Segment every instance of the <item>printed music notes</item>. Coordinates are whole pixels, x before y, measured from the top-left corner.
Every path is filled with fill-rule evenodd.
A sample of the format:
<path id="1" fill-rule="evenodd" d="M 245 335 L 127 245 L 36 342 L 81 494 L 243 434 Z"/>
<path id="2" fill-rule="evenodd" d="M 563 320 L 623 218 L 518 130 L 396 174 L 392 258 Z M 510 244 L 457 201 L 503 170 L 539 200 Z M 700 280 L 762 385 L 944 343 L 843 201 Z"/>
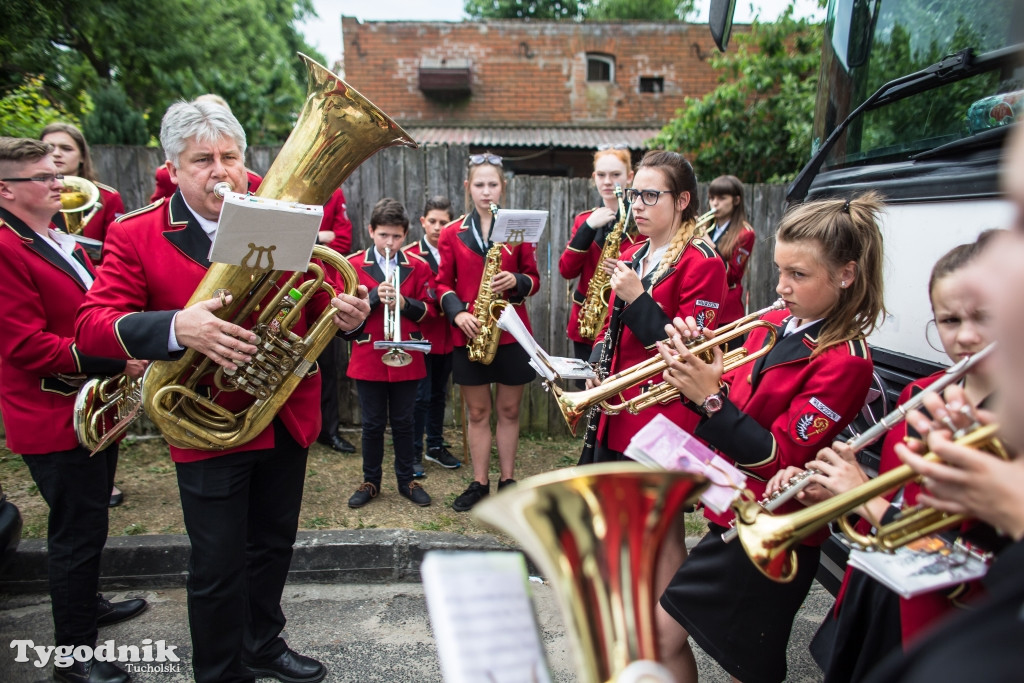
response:
<path id="1" fill-rule="evenodd" d="M 323 215 L 323 206 L 308 205 L 228 192 L 222 205 L 217 231 L 209 256 L 210 261 L 253 268 L 303 272 L 307 270 Z"/>
<path id="2" fill-rule="evenodd" d="M 528 581 L 523 554 L 514 552 L 456 552 L 432 551 L 427 554 L 421 567 L 429 616 L 437 646 L 443 676 L 446 683 L 550 683 L 550 677 L 528 590 Z"/>
<path id="3" fill-rule="evenodd" d="M 497 213 L 489 238 L 492 242 L 512 244 L 529 243 L 536 244 L 539 240 L 546 225 L 549 211 L 539 210 L 520 210 L 500 209 Z"/>

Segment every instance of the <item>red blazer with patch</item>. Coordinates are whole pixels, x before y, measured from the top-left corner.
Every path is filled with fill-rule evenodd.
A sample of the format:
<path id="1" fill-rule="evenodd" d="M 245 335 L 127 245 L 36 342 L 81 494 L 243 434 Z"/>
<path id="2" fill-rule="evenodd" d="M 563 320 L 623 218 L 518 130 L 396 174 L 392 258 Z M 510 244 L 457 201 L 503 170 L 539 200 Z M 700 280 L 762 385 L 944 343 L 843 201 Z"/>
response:
<path id="1" fill-rule="evenodd" d="M 742 280 L 756 240 L 756 235 L 754 231 L 748 224 L 744 224 L 742 231 L 736 243 L 733 256 L 726 261 L 727 271 L 727 291 L 722 309 L 722 315 L 719 324 L 724 325 L 735 321 L 745 315 Z"/>
<path id="2" fill-rule="evenodd" d="M 615 313 L 597 339 L 604 340 L 607 328 L 620 329 L 609 372 L 615 373 L 640 363 L 657 353 L 655 342 L 666 339 L 665 326 L 675 317 L 695 316 L 708 328 L 715 328 L 725 288 L 725 266 L 710 244 L 701 240 L 691 240 L 674 263 L 652 285 L 645 279 L 647 291 L 619 312 Z M 625 411 L 616 415 L 601 415 L 598 436 L 611 449 L 622 452 L 635 434 L 657 414 L 664 414 L 689 432 L 696 426 L 697 417 L 678 400 L 665 405 L 652 406 L 633 416 Z M 649 241 L 623 255 L 624 260 L 635 262 L 647 254 Z M 622 392 L 626 399 L 639 395 L 641 388 L 632 388 Z M 592 361 L 600 356 L 603 340 L 594 348 Z M 614 312 L 616 300 L 614 293 L 609 304 Z M 656 383 L 661 381 L 660 375 L 651 380 Z"/>
<path id="3" fill-rule="evenodd" d="M 722 378 L 729 388 L 723 408 L 709 419 L 702 419 L 694 434 L 714 447 L 748 475 L 747 486 L 757 498 L 762 497 L 766 481 L 781 469 L 791 466 L 801 467 L 814 458 L 820 449 L 831 444 L 846 425 L 855 418 L 864 404 L 872 379 L 873 367 L 866 341 L 861 337 L 832 346 L 811 359 L 824 320 L 784 338 L 782 334 L 790 315 L 784 310 L 767 313 L 761 319 L 777 326 L 778 341 L 771 353 L 737 368 Z M 759 328 L 751 332 L 745 345 L 749 349 L 761 349 L 767 338 L 767 329 Z M 731 511 L 719 516 L 706 508 L 705 517 L 726 527 L 733 516 Z M 804 541 L 809 545 L 818 545 L 827 535 L 827 530 Z M 780 512 L 802 509 L 801 503 L 793 501 L 780 508 Z"/>
<path id="4" fill-rule="evenodd" d="M 371 312 L 360 335 L 353 340 L 351 357 L 345 374 L 352 379 L 385 382 L 392 382 L 421 379 L 426 376 L 424 354 L 416 351 L 409 352 L 413 361 L 405 367 L 392 367 L 384 364 L 381 360 L 387 351 L 374 349 L 374 342 L 384 340 L 384 308 L 378 295 L 378 286 L 385 280 L 385 273 L 375 258 L 374 248 L 370 248 L 347 257 L 359 275 L 359 283 L 368 287 Z M 400 292 L 405 301 L 401 311 L 401 341 L 420 340 L 424 338 L 420 330 L 420 323 L 435 317 L 435 302 L 429 293 L 434 279 L 429 266 L 417 257 L 400 251 L 396 254 L 400 276 Z"/>
<path id="5" fill-rule="evenodd" d="M 454 325 L 455 316 L 462 311 L 474 312 L 473 305 L 477 297 L 485 263 L 485 252 L 475 238 L 468 221 L 477 214 L 473 213 L 455 220 L 442 230 L 438 247 L 441 258 L 437 279 L 440 308 L 453 327 L 453 345 L 466 347 L 467 341 L 462 331 Z M 530 323 L 525 304 L 526 297 L 536 294 L 540 286 L 540 278 L 536 261 L 535 245 L 525 243 L 514 247 L 507 247 L 501 250 L 501 269 L 515 274 L 517 282 L 516 288 L 502 293 L 515 308 L 526 328 L 531 331 Z M 502 331 L 499 345 L 517 343 L 510 333 Z"/>
<path id="6" fill-rule="evenodd" d="M 83 350 L 99 355 L 160 361 L 180 358 L 185 351 L 169 352 L 168 341 L 174 315 L 184 307 L 204 276 L 210 263 L 207 259 L 211 241 L 187 207 L 180 193 L 176 192 L 169 201 L 162 200 L 127 215 L 110 226 L 105 244 L 103 267 L 79 312 L 75 333 L 76 339 Z M 320 379 L 314 370 L 300 383 L 277 415 L 296 441 L 305 447 L 315 440 L 320 430 Z M 178 463 L 210 458 L 234 452 L 266 449 L 274 446 L 273 427 L 269 426 L 253 440 L 237 448 L 220 451 L 207 451 L 170 447 L 172 459 Z M 316 316 L 329 305 L 330 296 L 320 290 L 303 310 L 292 331 L 303 335 Z M 253 401 L 244 391 L 219 392 L 215 402 L 237 412 Z M 242 325 L 251 329 L 255 320 L 251 318 Z M 269 296 L 264 305 L 270 304 L 279 294 Z M 332 270 L 325 268 L 331 280 L 336 280 Z"/>
<path id="7" fill-rule="evenodd" d="M 616 220 L 597 230 L 585 225 L 594 208 L 576 215 L 570 241 L 561 256 L 558 265 L 561 276 L 568 280 L 579 277 L 577 286 L 573 293 L 567 329 L 568 337 L 574 341 L 591 345 L 597 341 L 583 338 L 579 332 L 579 315 L 582 305 L 585 301 L 590 281 L 598 265 L 607 235 L 614 227 Z M 623 254 L 646 242 L 646 236 L 635 233 L 628 233 L 623 236 L 619 254 Z"/>
<path id="8" fill-rule="evenodd" d="M 5 322 L 0 339 L 0 409 L 3 415 L 8 449 L 21 455 L 40 454 L 69 450 L 79 445 L 73 426 L 73 412 L 78 387 L 65 381 L 71 376 L 116 374 L 124 370 L 125 361 L 84 355 L 74 342 L 75 315 L 88 290 L 71 265 L 48 244 L 12 213 L 0 209 L 0 280 L 5 288 L 0 300 L 0 315 Z M 84 251 L 76 245 L 75 256 L 95 276 L 94 271 Z"/>
<path id="9" fill-rule="evenodd" d="M 420 325 L 420 330 L 426 339 L 432 343 L 431 355 L 441 355 L 451 353 L 453 349 L 452 334 L 452 327 L 442 315 L 438 314 L 424 319 Z M 438 265 L 432 253 L 426 245 L 425 238 L 421 237 L 419 241 L 405 246 L 402 250 L 409 254 L 420 258 L 428 264 L 433 274 L 428 291 L 430 298 L 437 302 L 437 291 L 436 276 L 438 269 Z"/>

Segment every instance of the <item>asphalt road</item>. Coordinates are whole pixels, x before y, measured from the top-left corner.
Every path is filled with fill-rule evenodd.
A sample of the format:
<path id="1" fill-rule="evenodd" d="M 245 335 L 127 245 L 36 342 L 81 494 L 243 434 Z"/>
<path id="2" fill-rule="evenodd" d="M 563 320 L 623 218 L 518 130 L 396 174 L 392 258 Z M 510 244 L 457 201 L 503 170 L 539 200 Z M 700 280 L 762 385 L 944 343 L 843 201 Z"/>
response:
<path id="1" fill-rule="evenodd" d="M 292 648 L 323 661 L 329 669 L 327 682 L 442 681 L 421 583 L 394 583 L 370 584 L 288 584 L 283 602 L 288 621 L 285 636 Z M 184 588 L 107 594 L 110 599 L 142 597 L 149 601 L 149 610 L 135 619 L 100 630 L 100 641 L 112 639 L 119 645 L 164 640 L 181 659 L 176 672 L 134 672 L 134 681 L 168 683 L 191 680 L 190 651 Z M 0 681 L 15 683 L 52 680 L 50 665 L 38 669 L 32 662 L 15 662 L 16 650 L 7 646 L 11 641 L 29 639 L 38 644 L 52 643 L 52 627 L 48 596 L 38 594 L 0 595 L 0 634 L 5 652 L 0 658 Z M 832 603 L 831 595 L 816 583 L 797 619 L 789 650 L 790 682 L 821 681 L 821 674 L 807 652 L 808 642 Z M 533 583 L 535 611 L 546 649 L 552 680 L 562 682 L 576 681 L 572 658 L 550 586 Z M 731 679 L 702 653 L 698 652 L 701 681 L 711 683 L 726 682 Z"/>

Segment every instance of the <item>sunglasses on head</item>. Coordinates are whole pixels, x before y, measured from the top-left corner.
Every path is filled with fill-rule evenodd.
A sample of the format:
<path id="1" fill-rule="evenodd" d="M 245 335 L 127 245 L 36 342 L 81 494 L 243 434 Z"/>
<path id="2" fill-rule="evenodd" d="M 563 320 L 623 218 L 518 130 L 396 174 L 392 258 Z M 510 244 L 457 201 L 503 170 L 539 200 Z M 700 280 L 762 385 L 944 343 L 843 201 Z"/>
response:
<path id="1" fill-rule="evenodd" d="M 488 153 L 484 154 L 474 154 L 469 156 L 469 165 L 480 165 L 486 163 L 497 166 L 502 166 L 503 158 L 498 155 Z"/>
<path id="2" fill-rule="evenodd" d="M 628 145 L 623 143 L 612 144 L 604 143 L 597 146 L 597 151 L 602 151 L 614 149 L 619 150 L 619 149 L 624 150 L 630 149 Z"/>

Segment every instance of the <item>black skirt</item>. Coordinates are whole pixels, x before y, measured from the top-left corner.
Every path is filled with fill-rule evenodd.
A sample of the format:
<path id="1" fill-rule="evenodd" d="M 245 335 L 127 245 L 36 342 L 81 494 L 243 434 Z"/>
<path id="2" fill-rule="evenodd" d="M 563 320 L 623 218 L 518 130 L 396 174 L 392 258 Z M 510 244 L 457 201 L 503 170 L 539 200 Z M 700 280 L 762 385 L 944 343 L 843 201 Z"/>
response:
<path id="1" fill-rule="evenodd" d="M 901 649 L 902 641 L 899 596 L 861 571 L 853 570 L 848 580 L 838 611 L 832 609 L 819 628 L 810 645 L 810 653 L 824 673 L 826 683 L 851 683 L 862 680 L 890 652 Z"/>
<path id="2" fill-rule="evenodd" d="M 529 357 L 525 350 L 517 343 L 499 345 L 493 362 L 487 365 L 469 361 L 466 347 L 454 347 L 452 359 L 452 372 L 453 382 L 458 385 L 473 386 L 496 383 L 513 386 L 528 384 L 538 375 L 529 364 Z"/>
<path id="3" fill-rule="evenodd" d="M 777 583 L 764 576 L 748 558 L 738 540 L 727 544 L 720 539 L 726 529 L 711 523 L 709 532 L 695 548 L 673 578 L 660 601 L 661 606 L 683 626 L 701 649 L 718 662 L 729 674 L 746 683 L 778 683 L 785 680 L 787 668 L 787 647 L 794 618 L 806 597 L 817 570 L 820 549 L 801 545 L 797 549 L 797 575 L 790 583 Z"/>

